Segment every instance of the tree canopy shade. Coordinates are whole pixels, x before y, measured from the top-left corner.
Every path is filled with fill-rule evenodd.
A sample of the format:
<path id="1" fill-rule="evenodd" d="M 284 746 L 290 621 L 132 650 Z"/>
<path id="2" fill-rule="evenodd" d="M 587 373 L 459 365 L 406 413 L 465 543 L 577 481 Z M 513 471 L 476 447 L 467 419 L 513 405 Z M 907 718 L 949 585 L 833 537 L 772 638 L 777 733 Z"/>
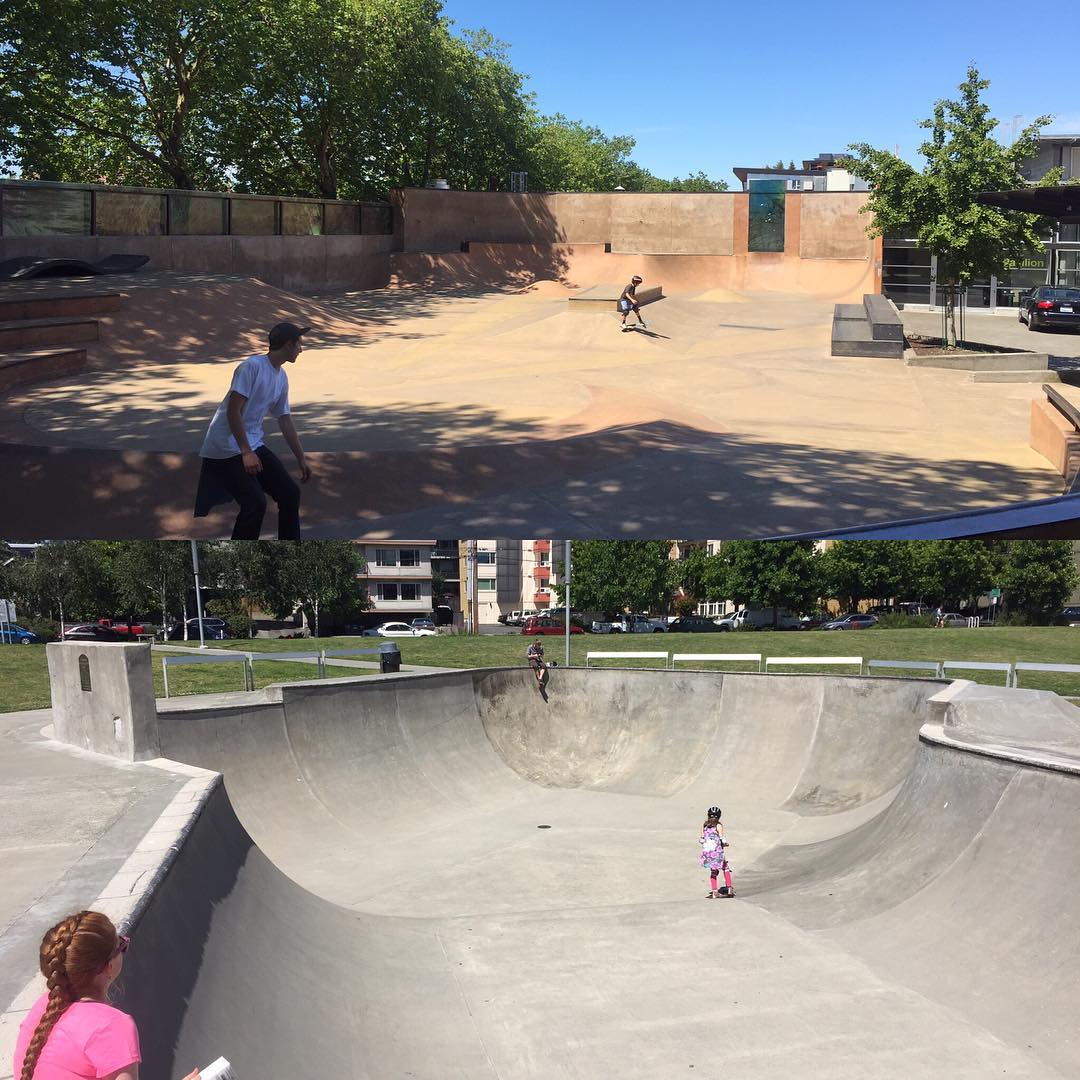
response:
<path id="1" fill-rule="evenodd" d="M 384 197 L 393 186 L 423 185 L 436 176 L 472 190 L 505 188 L 511 171 L 526 171 L 532 190 L 724 190 L 727 185 L 699 173 L 667 182 L 630 160 L 635 141 L 560 116 L 542 117 L 509 57 L 509 47 L 482 30 L 458 30 L 442 13 L 442 0 L 91 0 L 5 0 L 0 6 L 0 81 L 7 91 L 0 102 L 0 157 L 28 178 L 211 190 L 227 188 L 266 194 L 349 198 Z"/>
<path id="2" fill-rule="evenodd" d="M 978 193 L 1025 186 L 1020 166 L 1037 153 L 1039 132 L 1050 122 L 1050 116 L 1038 116 L 1022 130 L 1011 146 L 1004 147 L 992 137 L 998 123 L 980 97 L 989 84 L 972 65 L 956 100 L 937 100 L 931 117 L 918 122 L 930 135 L 917 147 L 927 164 L 921 173 L 893 153 L 860 143 L 849 146 L 856 156 L 849 166 L 852 173 L 868 181 L 872 189 L 864 212 L 872 213 L 871 235 L 893 234 L 914 239 L 938 259 L 938 279 L 949 286 L 946 296 L 950 345 L 957 343 L 952 299 L 959 284 L 1004 274 L 1015 260 L 1039 251 L 1048 224 L 1043 216 L 1007 213 L 978 201 Z M 1061 170 L 1053 170 L 1040 183 L 1057 184 Z"/>

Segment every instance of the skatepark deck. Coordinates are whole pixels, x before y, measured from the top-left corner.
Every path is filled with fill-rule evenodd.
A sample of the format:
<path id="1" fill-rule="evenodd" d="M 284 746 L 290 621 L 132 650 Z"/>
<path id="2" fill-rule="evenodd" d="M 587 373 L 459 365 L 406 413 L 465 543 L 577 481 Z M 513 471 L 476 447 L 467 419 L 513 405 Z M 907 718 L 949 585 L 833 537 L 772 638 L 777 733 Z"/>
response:
<path id="1" fill-rule="evenodd" d="M 171 759 L 224 772 L 138 925 L 125 966 L 126 1002 L 139 1022 L 147 1075 L 175 1075 L 224 1053 L 242 1076 L 424 1077 L 682 1076 L 930 1078 L 1075 1076 L 1080 1056 L 1074 1033 L 1080 912 L 1071 885 L 1080 869 L 1072 827 L 1080 804 L 1080 777 L 1068 769 L 1080 746 L 1080 712 L 1050 694 L 916 680 L 559 669 L 541 697 L 524 669 L 294 684 L 208 702 L 174 700 L 158 711 L 162 750 Z M 721 804 L 738 891 L 734 901 L 708 901 L 696 840 L 705 808 Z"/>

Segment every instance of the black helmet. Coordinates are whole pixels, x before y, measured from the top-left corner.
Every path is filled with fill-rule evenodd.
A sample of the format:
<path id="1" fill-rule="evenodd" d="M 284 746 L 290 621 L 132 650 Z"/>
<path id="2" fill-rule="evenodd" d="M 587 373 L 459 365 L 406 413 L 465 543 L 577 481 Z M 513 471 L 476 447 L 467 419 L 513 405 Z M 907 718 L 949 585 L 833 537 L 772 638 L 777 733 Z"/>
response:
<path id="1" fill-rule="evenodd" d="M 708 808 L 707 815 L 710 818 L 715 818 L 719 819 L 721 816 L 721 810 L 719 807 L 713 806 Z"/>

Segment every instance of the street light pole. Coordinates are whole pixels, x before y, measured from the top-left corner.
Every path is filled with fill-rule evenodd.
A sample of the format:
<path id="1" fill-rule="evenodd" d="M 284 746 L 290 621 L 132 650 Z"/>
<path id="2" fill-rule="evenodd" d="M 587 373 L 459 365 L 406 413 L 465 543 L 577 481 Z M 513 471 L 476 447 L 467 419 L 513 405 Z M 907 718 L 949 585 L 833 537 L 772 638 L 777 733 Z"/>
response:
<path id="1" fill-rule="evenodd" d="M 571 625 L 570 616 L 571 603 L 570 596 L 571 568 L 571 540 L 565 540 L 564 575 L 565 619 L 565 666 L 570 667 L 570 629 Z"/>
<path id="2" fill-rule="evenodd" d="M 200 649 L 206 649 L 204 634 L 204 629 L 198 556 L 196 542 L 195 540 L 190 540 L 194 577 L 199 631 Z"/>

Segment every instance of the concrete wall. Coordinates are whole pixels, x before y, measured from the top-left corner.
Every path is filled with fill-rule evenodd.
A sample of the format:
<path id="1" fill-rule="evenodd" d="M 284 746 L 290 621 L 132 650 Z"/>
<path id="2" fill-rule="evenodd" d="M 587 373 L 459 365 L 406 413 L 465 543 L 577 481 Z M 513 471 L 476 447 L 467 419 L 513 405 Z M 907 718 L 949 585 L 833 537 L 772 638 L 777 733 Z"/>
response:
<path id="1" fill-rule="evenodd" d="M 859 212 L 867 203 L 867 194 L 855 192 L 807 193 L 800 197 L 801 213 L 800 243 L 798 249 L 801 258 L 826 259 L 850 259 L 865 258 L 873 254 L 874 242 L 865 231 L 873 219 L 867 214 Z"/>
<path id="2" fill-rule="evenodd" d="M 387 254 L 394 246 L 393 235 L 255 236 L 165 236 L 129 237 L 44 235 L 31 237 L 0 237 L 0 260 L 27 255 L 95 260 L 113 253 L 139 253 L 151 256 L 147 269 L 226 273 L 252 276 L 272 286 L 298 292 L 379 287 L 387 282 Z"/>
<path id="3" fill-rule="evenodd" d="M 78 642 L 49 643 L 47 650 L 55 734 L 58 740 L 92 751 L 131 761 L 159 757 L 157 718 L 149 644 Z M 86 673 L 89 677 L 89 689 L 83 688 Z"/>

